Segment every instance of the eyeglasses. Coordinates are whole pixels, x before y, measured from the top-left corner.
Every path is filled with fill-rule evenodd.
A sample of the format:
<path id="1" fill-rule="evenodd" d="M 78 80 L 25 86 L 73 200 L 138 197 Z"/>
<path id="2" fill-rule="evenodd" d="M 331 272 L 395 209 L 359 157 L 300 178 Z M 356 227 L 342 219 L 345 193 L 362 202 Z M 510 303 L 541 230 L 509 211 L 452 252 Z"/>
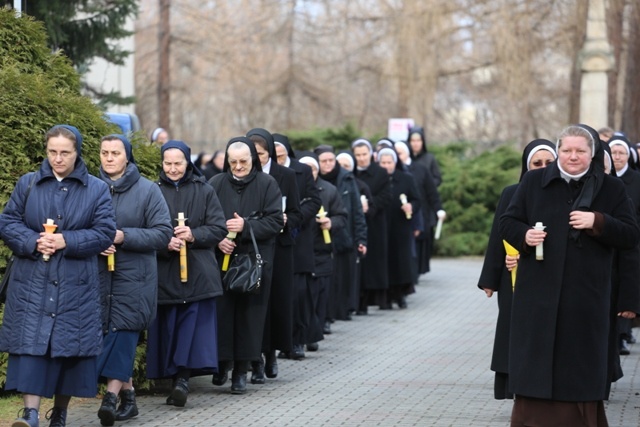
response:
<path id="1" fill-rule="evenodd" d="M 55 158 L 59 156 L 64 159 L 68 158 L 76 152 L 70 151 L 64 151 L 58 152 L 55 150 L 48 149 L 50 150 L 47 150 L 47 156 L 51 158 Z"/>

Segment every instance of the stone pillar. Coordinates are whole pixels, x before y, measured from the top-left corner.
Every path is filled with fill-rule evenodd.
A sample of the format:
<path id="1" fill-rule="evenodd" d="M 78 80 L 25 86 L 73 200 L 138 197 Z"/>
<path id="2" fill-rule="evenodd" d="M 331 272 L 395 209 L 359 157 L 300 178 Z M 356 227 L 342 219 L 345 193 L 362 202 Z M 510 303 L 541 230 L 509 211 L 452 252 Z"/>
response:
<path id="1" fill-rule="evenodd" d="M 580 122 L 588 125 L 596 129 L 609 125 L 608 116 L 608 77 L 607 73 L 614 65 L 612 50 L 607 38 L 604 0 L 589 0 L 586 39 L 579 56 L 580 66 L 582 72 L 580 100 Z"/>

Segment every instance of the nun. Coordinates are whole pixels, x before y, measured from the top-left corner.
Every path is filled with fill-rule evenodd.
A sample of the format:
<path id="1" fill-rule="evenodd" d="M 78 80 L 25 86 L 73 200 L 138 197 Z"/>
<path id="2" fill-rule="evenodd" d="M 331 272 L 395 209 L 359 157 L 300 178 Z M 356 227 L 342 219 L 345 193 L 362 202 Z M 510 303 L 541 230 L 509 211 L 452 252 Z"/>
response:
<path id="1" fill-rule="evenodd" d="M 500 220 L 500 231 L 503 239 L 521 252 L 512 303 L 509 343 L 509 391 L 516 395 L 510 425 L 517 427 L 532 425 L 567 425 L 608 426 L 603 401 L 607 397 L 610 364 L 608 356 L 611 300 L 611 270 L 614 249 L 632 249 L 639 243 L 640 235 L 634 212 L 623 183 L 604 173 L 603 156 L 595 156 L 600 141 L 597 131 L 585 125 L 571 125 L 560 133 L 557 143 L 558 160 L 546 168 L 526 173 Z M 540 222 L 545 228 L 533 227 Z M 626 317 L 634 313 L 620 313 Z"/>
<path id="2" fill-rule="evenodd" d="M 184 142 L 172 140 L 161 146 L 162 168 L 157 183 L 168 206 L 173 228 L 171 239 L 164 249 L 157 252 L 158 272 L 158 300 L 157 315 L 149 328 L 147 355 L 147 376 L 152 379 L 169 378 L 173 379 L 173 388 L 165 402 L 169 405 L 182 407 L 186 404 L 189 391 L 189 380 L 191 376 L 212 374 L 218 366 L 217 323 L 217 300 L 222 294 L 222 283 L 214 250 L 227 234 L 227 228 L 218 196 L 191 161 L 190 149 Z M 187 278 L 182 277 L 181 248 L 186 248 L 187 264 Z"/>
<path id="3" fill-rule="evenodd" d="M 357 139 L 352 144 L 352 151 L 356 160 L 355 176 L 365 182 L 370 188 L 372 196 L 366 216 L 367 228 L 367 256 L 362 260 L 360 298 L 357 314 L 364 315 L 368 314 L 368 306 L 377 305 L 384 310 L 390 308 L 387 300 L 388 280 L 388 239 L 386 211 L 391 202 L 390 177 L 386 170 L 373 161 L 373 150 L 370 142 L 365 139 Z"/>
<path id="4" fill-rule="evenodd" d="M 285 226 L 282 208 L 282 194 L 275 179 L 263 172 L 255 143 L 249 137 L 235 137 L 228 142 L 225 152 L 225 162 L 223 173 L 214 176 L 210 182 L 220 199 L 227 231 L 237 233 L 235 238 L 226 237 L 218 245 L 217 256 L 220 261 L 226 255 L 237 253 L 250 253 L 254 251 L 249 227 L 253 230 L 260 254 L 265 263 L 262 273 L 260 293 L 233 293 L 226 290 L 220 299 L 218 312 L 219 338 L 219 368 L 212 380 L 213 384 L 220 386 L 225 384 L 228 378 L 228 371 L 233 367 L 231 390 L 232 394 L 246 394 L 246 378 L 250 362 L 258 361 L 261 357 L 263 340 L 270 293 L 272 268 L 276 249 L 276 239 Z"/>
<path id="5" fill-rule="evenodd" d="M 490 369 L 495 372 L 494 387 L 494 398 L 499 400 L 513 398 L 512 394 L 508 392 L 508 356 L 511 308 L 511 302 L 513 294 L 511 274 L 512 268 L 507 268 L 505 261 L 507 254 L 499 232 L 499 219 L 505 211 L 519 184 L 517 183 L 504 188 L 500 197 L 495 213 L 480 277 L 477 286 L 486 293 L 487 298 L 497 292 L 498 315 Z M 527 144 L 522 154 L 520 182 L 527 171 L 544 168 L 556 160 L 555 144 L 545 139 L 536 139 Z M 513 259 L 514 264 L 518 259 Z"/>
<path id="6" fill-rule="evenodd" d="M 386 209 L 388 237 L 388 279 L 389 289 L 387 295 L 387 302 L 390 307 L 395 301 L 401 309 L 407 308 L 406 296 L 415 292 L 413 281 L 414 277 L 411 263 L 413 258 L 414 228 L 413 217 L 418 216 L 421 205 L 421 199 L 412 175 L 399 169 L 397 153 L 392 149 L 384 146 L 378 153 L 378 164 L 389 173 L 390 180 L 391 200 Z"/>

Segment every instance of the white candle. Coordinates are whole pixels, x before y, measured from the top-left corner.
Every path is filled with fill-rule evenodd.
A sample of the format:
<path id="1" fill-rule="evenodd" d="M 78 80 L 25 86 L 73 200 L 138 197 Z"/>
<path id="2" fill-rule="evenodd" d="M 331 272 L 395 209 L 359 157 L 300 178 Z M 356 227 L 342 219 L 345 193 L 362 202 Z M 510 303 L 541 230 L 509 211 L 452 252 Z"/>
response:
<path id="1" fill-rule="evenodd" d="M 542 261 L 544 259 L 543 256 L 543 244 L 542 242 L 536 246 L 536 260 Z M 542 222 L 536 222 L 534 229 L 537 230 L 544 231 L 545 227 Z"/>
<path id="2" fill-rule="evenodd" d="M 403 193 L 399 195 L 399 196 L 401 203 L 403 206 L 408 203 L 408 201 L 407 196 Z M 406 217 L 409 221 L 412 217 L 411 213 L 405 212 Z"/>
<path id="3" fill-rule="evenodd" d="M 438 209 L 437 214 L 438 219 L 435 232 L 434 239 L 437 240 L 440 238 L 443 224 L 444 220 L 446 216 L 446 212 L 443 210 L 439 210 Z"/>

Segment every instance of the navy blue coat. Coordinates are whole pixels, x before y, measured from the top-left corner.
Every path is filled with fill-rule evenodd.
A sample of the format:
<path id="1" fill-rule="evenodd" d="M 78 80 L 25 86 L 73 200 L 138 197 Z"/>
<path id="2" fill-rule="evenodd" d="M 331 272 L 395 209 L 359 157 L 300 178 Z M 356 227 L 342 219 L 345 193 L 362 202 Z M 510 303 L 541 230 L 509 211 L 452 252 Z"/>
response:
<path id="1" fill-rule="evenodd" d="M 103 181 L 109 185 L 116 217 L 117 229 L 124 232 L 124 241 L 116 246 L 115 261 L 115 271 L 111 272 L 107 271 L 107 257 L 100 257 L 100 276 L 102 289 L 103 319 L 103 332 L 123 330 L 138 331 L 146 329 L 155 316 L 157 303 L 158 275 L 156 256 L 156 251 L 166 249 L 173 233 L 169 211 L 158 185 L 142 177 L 135 164 L 129 163 L 123 176 L 113 182 L 101 169 L 100 174 Z"/>
<path id="2" fill-rule="evenodd" d="M 49 351 L 52 357 L 96 356 L 100 353 L 102 340 L 98 266 L 97 255 L 109 247 L 114 240 L 116 228 L 111 199 L 107 185 L 96 177 L 90 176 L 83 161 L 79 158 L 73 171 L 61 181 L 57 181 L 47 159 L 43 163 L 32 187 L 25 207 L 26 191 L 33 174 L 29 173 L 20 178 L 0 218 L 0 235 L 16 256 L 10 281 L 2 326 L 0 330 L 0 350 L 14 354 L 43 355 Z M 44 262 L 40 253 L 36 251 L 36 242 L 47 218 L 53 219 L 58 226 L 56 232 L 64 236 L 66 247 L 52 255 L 48 262 Z"/>

